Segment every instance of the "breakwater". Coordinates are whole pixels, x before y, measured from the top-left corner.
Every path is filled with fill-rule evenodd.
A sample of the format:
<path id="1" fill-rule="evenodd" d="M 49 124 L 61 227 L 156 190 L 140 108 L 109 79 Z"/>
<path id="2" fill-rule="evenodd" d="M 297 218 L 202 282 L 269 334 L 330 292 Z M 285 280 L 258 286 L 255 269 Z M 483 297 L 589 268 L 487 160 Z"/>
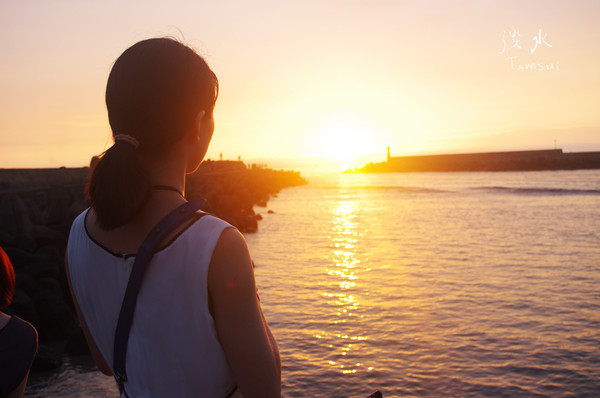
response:
<path id="1" fill-rule="evenodd" d="M 74 314 L 64 269 L 64 255 L 70 226 L 75 217 L 88 207 L 84 191 L 90 168 L 31 169 L 0 169 L 0 244 L 10 257 L 16 272 L 16 288 L 13 301 L 6 311 L 31 322 L 39 331 L 40 347 L 32 371 L 50 369 L 60 365 L 63 351 L 70 354 L 88 354 L 88 349 Z M 241 162 L 219 161 L 205 161 L 197 171 L 187 177 L 186 198 L 191 199 L 202 197 L 208 199 L 204 209 L 226 220 L 244 232 L 255 232 L 262 215 L 254 212 L 254 205 L 266 208 L 268 199 L 277 194 L 281 189 L 307 183 L 298 172 L 278 170 L 256 165 L 247 166 Z"/>
<path id="2" fill-rule="evenodd" d="M 257 223 L 263 216 L 254 213 L 253 206 L 265 208 L 270 197 L 277 194 L 282 189 L 288 187 L 302 185 L 307 183 L 297 171 L 274 170 L 258 165 L 246 165 L 240 161 L 207 161 L 202 163 L 197 171 L 186 178 L 186 197 L 190 199 L 203 198 L 208 201 L 205 210 L 229 222 L 244 232 L 255 232 L 258 228 Z"/>
<path id="3" fill-rule="evenodd" d="M 386 162 L 370 163 L 360 169 L 353 170 L 355 172 L 445 172 L 468 171 L 532 171 L 555 170 L 600 169 L 600 152 L 579 152 L 565 153 L 561 148 L 551 150 L 544 150 L 474 153 L 413 156 L 390 157 L 389 154 Z"/>

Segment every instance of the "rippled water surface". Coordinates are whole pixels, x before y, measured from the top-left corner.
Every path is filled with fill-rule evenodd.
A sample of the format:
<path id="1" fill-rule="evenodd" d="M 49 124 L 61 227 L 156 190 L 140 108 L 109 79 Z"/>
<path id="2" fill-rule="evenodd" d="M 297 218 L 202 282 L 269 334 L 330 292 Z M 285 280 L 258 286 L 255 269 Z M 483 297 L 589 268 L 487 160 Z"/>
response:
<path id="1" fill-rule="evenodd" d="M 322 176 L 311 179 L 309 185 L 285 190 L 268 204 L 274 215 L 258 207 L 264 217 L 258 233 L 246 236 L 256 265 L 256 276 L 264 311 L 279 343 L 283 365 L 283 392 L 285 397 L 365 397 L 378 388 L 388 397 L 423 396 L 597 396 L 600 388 L 600 171 L 593 171 L 513 173 L 420 173 Z M 85 366 L 67 363 L 63 370 L 50 376 L 33 377 L 27 396 L 104 396 L 115 391 L 111 380 Z"/>

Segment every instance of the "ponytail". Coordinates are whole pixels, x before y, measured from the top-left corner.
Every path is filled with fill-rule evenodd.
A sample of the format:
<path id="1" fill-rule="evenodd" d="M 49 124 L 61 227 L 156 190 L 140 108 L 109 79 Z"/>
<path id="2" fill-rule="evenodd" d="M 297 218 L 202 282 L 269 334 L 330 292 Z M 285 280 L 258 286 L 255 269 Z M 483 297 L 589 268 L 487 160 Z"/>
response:
<path id="1" fill-rule="evenodd" d="M 135 147 L 129 143 L 118 139 L 114 145 L 103 154 L 97 163 L 90 171 L 90 177 L 86 190 L 88 199 L 96 215 L 99 225 L 106 230 L 112 230 L 129 222 L 141 211 L 147 200 L 152 186 L 149 175 L 141 164 L 135 151 Z"/>

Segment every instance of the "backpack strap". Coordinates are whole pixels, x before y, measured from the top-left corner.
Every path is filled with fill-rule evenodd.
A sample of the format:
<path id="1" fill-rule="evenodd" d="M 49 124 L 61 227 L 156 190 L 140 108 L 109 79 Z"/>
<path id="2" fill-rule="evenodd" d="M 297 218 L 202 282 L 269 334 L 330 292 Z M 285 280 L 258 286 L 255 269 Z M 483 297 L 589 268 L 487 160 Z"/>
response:
<path id="1" fill-rule="evenodd" d="M 122 304 L 115 333 L 113 356 L 113 371 L 120 393 L 124 393 L 124 384 L 127 380 L 126 369 L 126 355 L 129 336 L 138 294 L 141 287 L 143 277 L 148 264 L 152 258 L 158 245 L 178 226 L 195 215 L 202 217 L 208 213 L 196 212 L 204 205 L 205 199 L 198 199 L 186 203 L 173 210 L 156 225 L 144 240 L 137 252 Z"/>

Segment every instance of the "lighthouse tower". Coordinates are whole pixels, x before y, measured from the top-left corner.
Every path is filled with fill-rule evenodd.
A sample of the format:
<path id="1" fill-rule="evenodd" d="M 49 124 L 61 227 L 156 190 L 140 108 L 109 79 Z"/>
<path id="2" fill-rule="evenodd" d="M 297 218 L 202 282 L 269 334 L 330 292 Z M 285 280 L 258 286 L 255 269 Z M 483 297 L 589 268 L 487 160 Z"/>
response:
<path id="1" fill-rule="evenodd" d="M 389 163 L 390 159 L 390 148 L 388 145 L 387 150 L 387 160 Z"/>

